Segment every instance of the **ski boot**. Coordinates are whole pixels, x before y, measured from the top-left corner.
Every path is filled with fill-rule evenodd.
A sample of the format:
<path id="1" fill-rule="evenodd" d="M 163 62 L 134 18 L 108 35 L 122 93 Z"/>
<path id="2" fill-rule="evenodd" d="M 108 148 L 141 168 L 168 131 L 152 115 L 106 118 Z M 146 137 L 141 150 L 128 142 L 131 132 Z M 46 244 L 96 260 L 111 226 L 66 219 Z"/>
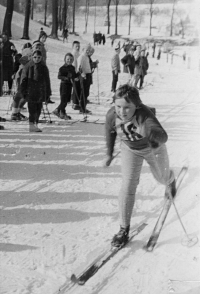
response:
<path id="1" fill-rule="evenodd" d="M 114 247 L 121 247 L 125 245 L 128 241 L 129 237 L 129 232 L 130 226 L 129 226 L 125 228 L 124 228 L 120 226 L 120 229 L 118 233 L 114 235 L 114 236 L 112 240 L 111 245 Z"/>

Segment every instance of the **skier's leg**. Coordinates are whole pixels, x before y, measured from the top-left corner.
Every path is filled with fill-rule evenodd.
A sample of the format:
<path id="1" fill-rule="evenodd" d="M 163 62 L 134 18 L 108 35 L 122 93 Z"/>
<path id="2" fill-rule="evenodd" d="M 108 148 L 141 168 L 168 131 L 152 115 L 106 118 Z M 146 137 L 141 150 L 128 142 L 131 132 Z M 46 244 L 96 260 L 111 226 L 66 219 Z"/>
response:
<path id="1" fill-rule="evenodd" d="M 122 184 L 119 195 L 119 207 L 120 225 L 120 229 L 118 233 L 113 237 L 112 241 L 112 245 L 116 247 L 120 247 L 127 242 L 129 233 L 130 223 L 132 212 L 135 200 L 135 194 L 137 186 L 139 182 L 140 175 L 143 161 L 143 157 L 140 153 L 140 151 L 134 150 L 129 149 L 124 143 L 122 143 L 121 152 L 121 158 L 122 180 Z"/>
<path id="2" fill-rule="evenodd" d="M 170 171 L 169 163 L 169 159 L 166 146 L 167 145 L 163 144 L 157 148 L 151 150 L 145 158 L 147 161 L 150 167 L 152 173 L 156 180 L 160 183 L 165 185 L 166 187 L 166 195 L 169 191 L 172 193 L 172 197 L 175 192 L 175 180 L 174 173 L 171 169 Z M 174 191 L 171 190 L 173 189 Z"/>
<path id="3" fill-rule="evenodd" d="M 130 225 L 130 221 L 135 200 L 135 194 L 138 183 L 139 185 L 139 181 L 143 160 L 143 156 L 140 156 L 140 151 L 134 150 L 129 149 L 124 143 L 122 143 L 121 152 L 121 160 L 122 180 L 122 184 L 119 195 L 119 208 L 120 220 L 120 224 L 122 227 L 126 227 Z"/>

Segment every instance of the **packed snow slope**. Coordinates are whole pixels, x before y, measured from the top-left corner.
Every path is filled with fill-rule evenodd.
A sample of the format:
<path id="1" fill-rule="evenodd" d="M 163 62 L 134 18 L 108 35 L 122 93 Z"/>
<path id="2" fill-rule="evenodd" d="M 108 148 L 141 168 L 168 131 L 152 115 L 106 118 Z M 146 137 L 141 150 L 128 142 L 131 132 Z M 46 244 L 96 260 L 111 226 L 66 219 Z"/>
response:
<path id="1" fill-rule="evenodd" d="M 70 283 L 71 273 L 78 273 L 102 251 L 110 245 L 110 240 L 119 229 L 118 216 L 118 194 L 121 184 L 120 153 L 109 168 L 102 168 L 102 162 L 105 157 L 104 122 L 106 113 L 111 105 L 111 73 L 110 62 L 113 52 L 109 43 L 95 47 L 94 60 L 99 59 L 99 69 L 94 73 L 90 99 L 92 103 L 87 106 L 94 113 L 87 119 L 99 121 L 95 124 L 79 122 L 83 117 L 68 104 L 66 111 L 78 122 L 70 125 L 52 116 L 53 124 L 40 123 L 41 134 L 28 133 L 28 122 L 15 123 L 11 122 L 0 123 L 6 129 L 0 132 L 0 201 L 1 211 L 0 220 L 1 224 L 0 233 L 0 294 L 54 294 L 65 282 Z M 164 187 L 155 181 L 146 162 L 143 167 L 131 223 L 132 229 L 144 222 L 148 224 L 144 230 L 90 279 L 85 285 L 72 288 L 70 293 L 83 294 L 164 294 L 168 293 L 195 294 L 200 293 L 200 250 L 199 243 L 191 247 L 185 246 L 187 239 L 173 207 L 171 208 L 157 245 L 152 253 L 147 253 L 143 249 L 152 231 L 161 210 L 164 198 Z M 189 169 L 176 200 L 176 205 L 183 223 L 188 234 L 199 238 L 200 162 L 200 104 L 199 99 L 200 87 L 197 60 L 190 64 L 188 58 L 185 62 L 179 57 L 174 57 L 173 64 L 162 53 L 160 61 L 151 57 L 150 49 L 149 61 L 150 65 L 143 89 L 140 93 L 143 103 L 156 108 L 158 118 L 170 136 L 167 145 L 171 166 L 177 175 L 183 165 L 188 165 Z M 48 53 L 47 64 L 50 71 L 54 105 L 49 105 L 50 112 L 59 104 L 59 81 L 57 77 L 59 67 L 62 66 L 65 53 L 71 50 L 72 41 L 77 39 L 71 34 L 68 43 L 47 39 Z M 10 107 L 11 100 L 9 96 L 2 96 L 0 100 L 0 117 L 10 118 Z M 19 51 L 24 40 L 13 37 L 13 41 Z M 125 83 L 129 78 L 126 74 L 120 73 L 119 84 Z M 40 25 L 32 23 L 35 39 L 39 32 Z M 82 47 L 86 40 L 87 34 L 80 38 Z M 118 141 L 115 153 L 120 150 Z"/>

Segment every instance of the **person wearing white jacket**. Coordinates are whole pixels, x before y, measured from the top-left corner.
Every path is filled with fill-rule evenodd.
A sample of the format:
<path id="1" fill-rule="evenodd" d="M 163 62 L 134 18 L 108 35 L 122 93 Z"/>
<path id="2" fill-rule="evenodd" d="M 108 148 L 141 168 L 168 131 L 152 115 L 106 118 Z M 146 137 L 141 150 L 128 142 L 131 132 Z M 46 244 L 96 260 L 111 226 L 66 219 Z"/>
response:
<path id="1" fill-rule="evenodd" d="M 111 92 L 114 92 L 115 93 L 117 85 L 118 79 L 118 75 L 120 72 L 120 60 L 119 55 L 121 50 L 119 44 L 117 44 L 117 46 L 115 48 L 115 52 L 111 60 L 112 76 L 112 81 Z"/>

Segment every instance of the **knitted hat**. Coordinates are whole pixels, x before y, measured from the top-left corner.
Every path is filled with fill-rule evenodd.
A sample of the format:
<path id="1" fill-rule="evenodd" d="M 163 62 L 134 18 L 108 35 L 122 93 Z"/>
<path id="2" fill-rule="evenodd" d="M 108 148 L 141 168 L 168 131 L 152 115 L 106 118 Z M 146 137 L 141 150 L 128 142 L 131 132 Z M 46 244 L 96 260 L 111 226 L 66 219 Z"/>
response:
<path id="1" fill-rule="evenodd" d="M 92 44 L 88 44 L 83 47 L 85 51 L 86 53 L 87 51 L 87 54 L 91 56 L 95 51 L 95 49 L 90 45 Z"/>

